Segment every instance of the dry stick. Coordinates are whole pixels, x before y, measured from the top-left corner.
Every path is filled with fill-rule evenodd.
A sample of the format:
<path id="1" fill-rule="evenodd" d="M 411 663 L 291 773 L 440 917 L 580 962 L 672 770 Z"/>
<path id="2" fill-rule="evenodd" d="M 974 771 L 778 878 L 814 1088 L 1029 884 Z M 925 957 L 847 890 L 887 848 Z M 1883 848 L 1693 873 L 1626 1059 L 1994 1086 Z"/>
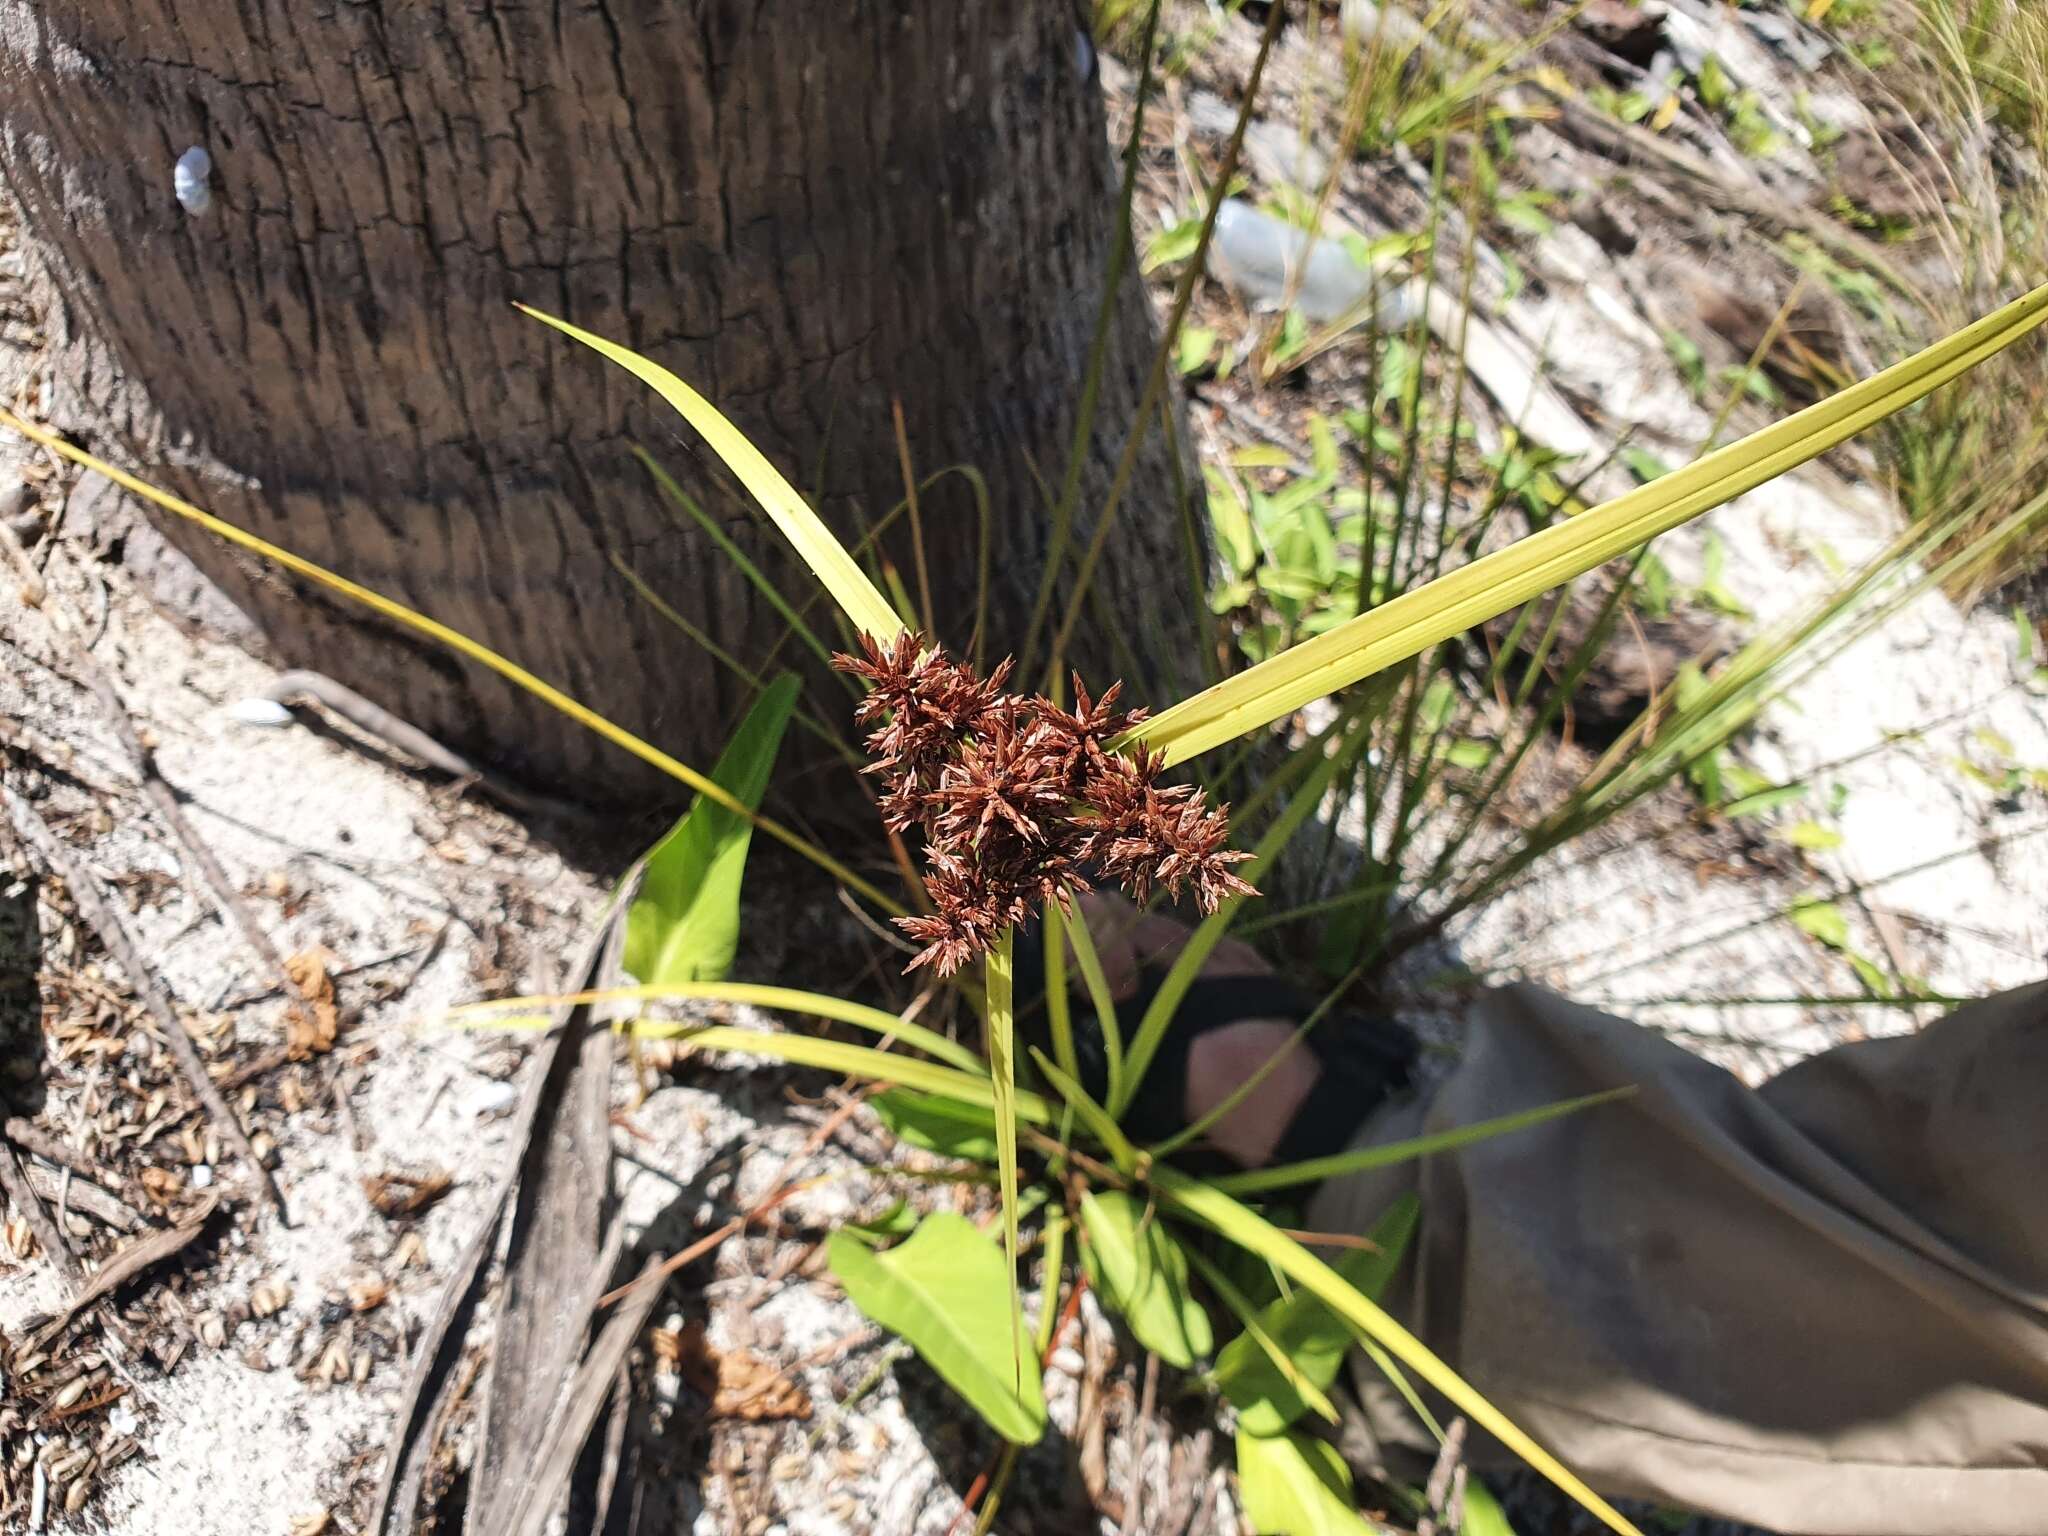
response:
<path id="1" fill-rule="evenodd" d="M 20 1117 L 9 1117 L 0 1128 L 0 1134 L 17 1147 L 61 1169 L 65 1169 L 97 1186 L 111 1190 L 128 1208 L 140 1210 L 148 1203 L 134 1185 L 87 1154 L 66 1144 L 58 1138 Z"/>
<path id="2" fill-rule="evenodd" d="M 76 1257 L 57 1222 L 33 1189 L 12 1145 L 0 1145 L 0 1186 L 27 1222 L 49 1261 L 63 1282 L 67 1295 L 79 1295 L 84 1278 Z"/>
<path id="3" fill-rule="evenodd" d="M 1121 1536 L 1134 1536 L 1138 1528 L 1138 1512 L 1144 1485 L 1142 1459 L 1146 1446 L 1147 1433 L 1155 1410 L 1160 1359 L 1155 1352 L 1148 1351 L 1141 1393 L 1138 1419 L 1133 1429 L 1130 1456 L 1130 1477 Z"/>
<path id="4" fill-rule="evenodd" d="M 264 691 L 263 698 L 286 705 L 303 698 L 313 700 L 387 746 L 457 780 L 470 782 L 511 809 L 573 821 L 586 819 L 587 812 L 569 803 L 520 789 L 446 747 L 425 732 L 328 676 L 312 670 L 291 670 L 280 674 Z"/>
<path id="5" fill-rule="evenodd" d="M 135 1208 L 98 1184 L 68 1171 L 57 1175 L 33 1163 L 26 1166 L 29 1186 L 39 1195 L 54 1200 L 62 1192 L 71 1208 L 125 1234 L 153 1225 Z"/>
<path id="6" fill-rule="evenodd" d="M 197 1237 L 219 1205 L 211 1199 L 193 1211 L 181 1225 L 157 1230 L 117 1251 L 92 1277 L 67 1306 L 65 1310 L 40 1329 L 31 1341 L 30 1349 L 41 1349 L 88 1306 L 111 1294 L 148 1269 L 183 1250 Z"/>
<path id="7" fill-rule="evenodd" d="M 248 1166 L 266 1200 L 285 1227 L 291 1226 L 285 1203 L 271 1175 L 255 1153 L 247 1133 L 209 1073 L 161 978 L 142 963 L 134 942 L 95 879 L 31 806 L 17 796 L 9 798 L 17 829 L 52 873 L 64 881 L 79 914 L 123 972 L 161 1029 L 176 1064 L 208 1116 L 219 1125 L 238 1157 Z"/>

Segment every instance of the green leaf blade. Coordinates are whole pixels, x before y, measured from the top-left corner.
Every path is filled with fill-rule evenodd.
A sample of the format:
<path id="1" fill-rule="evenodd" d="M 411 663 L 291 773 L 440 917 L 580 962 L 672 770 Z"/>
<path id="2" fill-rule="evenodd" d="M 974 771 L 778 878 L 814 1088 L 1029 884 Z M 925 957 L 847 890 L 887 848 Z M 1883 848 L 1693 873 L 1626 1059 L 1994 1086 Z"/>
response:
<path id="1" fill-rule="evenodd" d="M 1125 1191 L 1087 1191 L 1082 1198 L 1083 1263 L 1091 1285 L 1122 1316 L 1138 1341 L 1168 1364 L 1184 1370 L 1211 1353 L 1215 1342 L 1207 1313 L 1191 1291 L 1187 1254 L 1154 1212 Z"/>
<path id="2" fill-rule="evenodd" d="M 966 1218 L 952 1211 L 926 1216 L 906 1242 L 879 1252 L 848 1231 L 837 1231 L 827 1242 L 827 1258 L 833 1273 L 862 1314 L 901 1337 L 1004 1438 L 1017 1445 L 1033 1445 L 1043 1436 L 1047 1419 L 1040 1369 L 1010 1300 L 1002 1251 Z"/>
<path id="3" fill-rule="evenodd" d="M 710 402 L 669 371 L 634 352 L 523 304 L 515 307 L 595 351 L 648 383 L 682 416 L 756 500 L 857 629 L 879 640 L 893 639 L 903 627 L 890 604 L 809 505 L 772 463 Z"/>
<path id="4" fill-rule="evenodd" d="M 731 966 L 739 938 L 741 885 L 752 832 L 751 822 L 733 810 L 701 795 L 647 856 L 627 915 L 622 964 L 636 980 L 651 985 L 723 980 Z M 759 808 L 800 683 L 795 674 L 777 676 L 751 708 L 714 768 L 712 779 L 752 812 Z"/>
<path id="5" fill-rule="evenodd" d="M 1288 1379 L 1248 1332 L 1229 1342 L 1219 1356 L 1215 1375 L 1218 1388 L 1238 1408 L 1240 1431 L 1265 1436 L 1281 1434 L 1311 1406 L 1295 1382 Z M 1308 1290 L 1301 1289 L 1271 1304 L 1261 1314 L 1259 1321 L 1271 1340 L 1286 1352 L 1297 1372 L 1320 1392 L 1334 1384 L 1353 1339 L 1353 1328 Z M 1363 1295 L 1376 1301 L 1396 1270 L 1415 1229 L 1420 1204 L 1406 1195 L 1385 1213 L 1367 1236 L 1374 1247 L 1348 1252 L 1331 1267 Z"/>
<path id="6" fill-rule="evenodd" d="M 1970 326 L 1860 383 L 1616 499 L 1561 521 L 1404 594 L 1164 711 L 1136 728 L 1118 746 L 1140 740 L 1175 764 L 1248 733 L 1515 607 L 1818 456 L 1917 401 L 2048 322 L 2048 284 Z"/>
<path id="7" fill-rule="evenodd" d="M 1335 1447 L 1297 1432 L 1276 1436 L 1253 1435 L 1240 1429 L 1236 1437 L 1237 1469 L 1245 1516 L 1260 1536 L 1377 1536 L 1375 1527 L 1356 1511 L 1349 1471 Z"/>

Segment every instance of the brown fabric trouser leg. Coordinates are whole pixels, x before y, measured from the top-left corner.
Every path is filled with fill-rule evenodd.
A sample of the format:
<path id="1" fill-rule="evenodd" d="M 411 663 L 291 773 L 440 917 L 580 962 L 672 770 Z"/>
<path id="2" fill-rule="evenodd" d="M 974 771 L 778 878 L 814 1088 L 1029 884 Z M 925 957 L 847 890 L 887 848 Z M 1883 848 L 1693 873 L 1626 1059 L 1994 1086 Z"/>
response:
<path id="1" fill-rule="evenodd" d="M 2048 982 L 1971 1005 L 1914 1036 L 1845 1045 L 1804 1062 L 1755 1091 L 1653 1033 L 1531 987 L 1510 987 L 1476 1004 L 1465 1060 L 1433 1096 L 1376 1116 L 1361 1140 L 1387 1142 L 1629 1083 L 1634 1096 L 1461 1151 L 1326 1184 L 1308 1218 L 1319 1230 L 1360 1231 L 1400 1192 L 1420 1193 L 1422 1226 L 1392 1301 L 1396 1313 L 1494 1403 L 1595 1487 L 1809 1536 L 2048 1536 Z M 1418 1426 L 1367 1366 L 1356 1374 L 1368 1422 L 1384 1448 L 1423 1447 Z M 1479 1466 L 1512 1460 L 1492 1444 L 1474 1447 Z"/>

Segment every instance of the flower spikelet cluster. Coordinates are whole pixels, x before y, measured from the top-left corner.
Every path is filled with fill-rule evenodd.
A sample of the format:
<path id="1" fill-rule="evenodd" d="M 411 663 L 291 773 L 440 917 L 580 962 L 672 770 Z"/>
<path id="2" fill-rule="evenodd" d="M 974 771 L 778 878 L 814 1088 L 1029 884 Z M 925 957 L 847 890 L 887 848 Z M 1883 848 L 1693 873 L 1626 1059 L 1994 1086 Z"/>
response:
<path id="1" fill-rule="evenodd" d="M 1013 665 L 1007 660 L 983 679 L 916 633 L 884 643 L 863 635 L 863 654 L 835 656 L 835 664 L 871 685 L 857 711 L 874 772 L 882 780 L 881 813 L 890 831 L 922 833 L 933 913 L 896 920 L 922 947 L 908 969 L 931 964 L 944 976 L 991 949 L 1002 933 L 1095 879 L 1118 884 L 1138 902 L 1160 889 L 1176 899 L 1187 888 L 1206 914 L 1230 894 L 1257 894 L 1230 866 L 1250 856 L 1227 846 L 1227 807 L 1211 807 L 1193 786 L 1161 784 L 1164 757 L 1137 747 L 1117 752 L 1108 745 L 1144 718 L 1144 711 L 1117 709 L 1121 683 L 1094 699 L 1075 675 L 1071 710 L 1044 698 L 1005 691 Z"/>

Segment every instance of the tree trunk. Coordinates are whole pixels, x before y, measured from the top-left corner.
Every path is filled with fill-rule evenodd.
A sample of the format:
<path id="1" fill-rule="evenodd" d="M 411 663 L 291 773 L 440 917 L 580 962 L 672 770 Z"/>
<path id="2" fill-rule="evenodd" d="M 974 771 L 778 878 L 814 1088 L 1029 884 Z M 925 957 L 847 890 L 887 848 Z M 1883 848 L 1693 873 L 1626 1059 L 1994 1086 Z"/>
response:
<path id="1" fill-rule="evenodd" d="M 707 765 L 747 691 L 635 594 L 613 559 L 744 658 L 764 656 L 783 623 L 631 458 L 643 443 L 796 599 L 812 594 L 771 531 L 651 391 L 508 307 L 518 298 L 649 354 L 708 394 L 848 535 L 889 510 L 904 489 L 889 409 L 900 398 L 918 473 L 973 464 L 992 493 L 990 657 L 1021 638 L 1048 544 L 1046 488 L 1059 485 L 1119 213 L 1093 54 L 1070 1 L 608 0 L 569 7 L 203 0 L 0 0 L 0 162 L 52 287 L 58 423 L 214 512 L 455 625 L 687 760 Z M 253 616 L 278 659 L 333 673 L 420 726 L 523 777 L 601 798 L 645 791 L 635 764 L 495 677 L 179 525 L 166 531 Z M 1152 673 L 1131 679 L 1134 697 L 1163 706 L 1193 669 L 1178 459 L 1155 422 L 1096 586 Z M 1119 298 L 1080 504 L 1084 537 L 1130 428 L 1154 341 L 1144 296 L 1130 275 Z M 950 476 L 921 501 L 940 634 L 964 649 L 975 611 L 980 524 L 965 477 Z M 174 196 L 174 164 L 192 146 L 211 157 L 203 212 Z M 890 545 L 914 593 L 908 541 Z M 1107 672 L 1099 630 L 1083 659 Z"/>

